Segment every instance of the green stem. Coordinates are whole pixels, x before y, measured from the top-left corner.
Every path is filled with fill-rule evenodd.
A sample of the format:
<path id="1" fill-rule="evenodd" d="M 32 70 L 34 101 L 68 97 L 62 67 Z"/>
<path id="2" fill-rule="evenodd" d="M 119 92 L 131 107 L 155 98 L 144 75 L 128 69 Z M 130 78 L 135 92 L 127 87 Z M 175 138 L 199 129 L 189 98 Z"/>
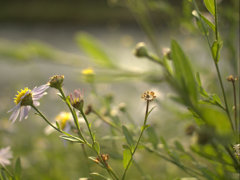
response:
<path id="1" fill-rule="evenodd" d="M 59 129 L 53 125 L 52 126 L 52 122 L 51 124 L 44 115 L 33 105 L 31 106 L 38 114 L 39 115 L 44 119 L 47 124 L 48 124 L 56 130 L 61 133 L 62 133 L 62 130 Z"/>
<path id="2" fill-rule="evenodd" d="M 122 180 L 124 180 L 126 176 L 126 174 L 128 170 L 133 159 L 133 157 L 137 149 L 140 142 L 142 136 L 145 129 L 146 124 L 148 116 L 149 104 L 150 101 L 147 100 L 146 110 L 145 115 L 143 126 L 141 130 L 141 132 L 138 139 L 136 144 L 132 153 L 132 155 L 128 163 L 126 168 L 125 168 L 122 178 Z"/>
<path id="3" fill-rule="evenodd" d="M 234 102 L 234 114 L 235 124 L 235 128 L 238 135 L 239 128 L 238 130 L 237 114 L 237 108 L 238 110 L 237 103 L 236 88 L 235 84 L 235 80 L 232 81 L 233 88 Z"/>
<path id="4" fill-rule="evenodd" d="M 101 153 L 96 150 L 94 146 L 92 146 L 91 147 L 97 155 L 101 163 L 107 171 L 111 177 L 112 176 L 114 179 L 118 180 L 118 178 L 113 170 L 109 165 L 104 162 L 101 156 Z M 80 109 L 80 111 L 84 119 L 88 129 L 90 135 L 92 140 L 93 145 L 95 144 L 93 143 L 96 143 L 91 130 L 89 123 L 85 114 L 83 111 L 83 109 Z"/>
<path id="5" fill-rule="evenodd" d="M 217 53 L 217 56 L 215 60 L 213 53 L 211 53 L 217 73 L 218 78 L 220 83 L 221 88 L 224 100 L 225 107 L 225 111 L 226 111 L 228 117 L 231 124 L 232 129 L 234 130 L 233 125 L 231 118 L 231 116 L 229 110 L 228 104 L 227 102 L 226 95 L 223 84 L 221 76 L 218 65 L 216 60 L 218 59 L 218 54 L 220 53 Z M 215 38 L 217 42 L 219 39 L 218 24 L 217 9 L 217 5 L 216 0 L 214 0 L 215 10 Z M 203 28 L 205 37 L 207 39 L 208 45 L 211 52 L 211 45 L 210 41 L 208 37 L 207 31 L 204 25 L 204 23 L 200 15 L 200 20 L 202 28 Z M 193 4 L 198 14 L 200 14 L 200 12 L 197 5 L 195 0 L 193 0 Z"/>
<path id="6" fill-rule="evenodd" d="M 12 178 L 14 178 L 13 174 L 4 166 L 2 166 L 2 169 Z"/>
<path id="7" fill-rule="evenodd" d="M 82 138 L 85 143 L 87 143 L 86 139 L 84 137 L 81 132 L 78 120 L 78 118 L 75 111 L 71 106 L 69 102 L 68 102 L 66 97 L 62 89 L 63 88 L 60 88 L 58 89 L 63 98 L 63 99 L 67 105 L 73 117 L 75 125 L 76 125 L 78 132 L 79 137 Z"/>

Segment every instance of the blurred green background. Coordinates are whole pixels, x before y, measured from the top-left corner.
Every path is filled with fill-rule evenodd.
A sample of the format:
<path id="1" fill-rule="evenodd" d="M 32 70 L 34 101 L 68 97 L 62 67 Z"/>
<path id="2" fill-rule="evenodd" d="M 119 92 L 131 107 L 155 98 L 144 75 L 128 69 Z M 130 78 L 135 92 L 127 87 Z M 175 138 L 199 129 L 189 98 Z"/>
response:
<path id="1" fill-rule="evenodd" d="M 12 124 L 8 121 L 10 115 L 6 113 L 14 105 L 12 99 L 18 90 L 25 87 L 32 88 L 46 83 L 49 77 L 56 74 L 65 74 L 64 89 L 67 95 L 77 88 L 84 89 L 85 104 L 91 104 L 101 112 L 105 110 L 100 98 L 95 97 L 93 93 L 93 87 L 99 97 L 111 96 L 113 100 L 110 107 L 111 111 L 116 109 L 120 103 L 124 102 L 132 118 L 139 127 L 143 120 L 145 103 L 140 98 L 143 92 L 150 89 L 156 91 L 160 103 L 156 103 L 156 108 L 150 118 L 149 125 L 156 127 L 157 137 L 163 136 L 170 144 L 177 139 L 187 147 L 192 143 L 191 139 L 184 134 L 185 127 L 192 122 L 192 118 L 188 111 L 168 98 L 173 93 L 161 78 L 162 70 L 153 63 L 143 59 L 137 59 L 132 52 L 137 42 L 144 41 L 151 51 L 150 42 L 135 18 L 134 10 L 128 7 L 130 1 L 112 0 L 11 0 L 9 1 L 0 1 L 0 147 L 11 146 L 14 156 L 13 163 L 17 157 L 21 157 L 23 170 L 22 179 L 27 180 L 75 180 L 81 177 L 88 177 L 89 172 L 104 171 L 95 164 L 85 159 L 80 144 L 69 144 L 65 145 L 55 132 L 48 136 L 44 134 L 45 123 L 31 111 L 28 119 Z M 195 27 L 192 15 L 192 7 L 188 0 L 148 0 L 147 8 L 155 28 L 156 38 L 160 48 L 169 47 L 171 38 L 177 39 L 181 44 L 191 60 L 195 70 L 203 72 L 202 76 L 205 86 L 210 92 L 216 91 L 220 93 L 217 86 L 211 86 L 216 79 L 209 53 L 203 38 Z M 239 23 L 239 11 L 236 0 L 221 0 L 219 4 L 221 33 L 224 41 L 224 47 L 222 53 L 224 61 L 220 65 L 223 69 L 223 78 L 231 72 L 236 72 L 238 38 Z M 136 155 L 136 160 L 144 173 L 153 179 L 175 179 L 187 175 L 172 165 L 140 148 Z M 115 169 L 120 170 L 116 174 L 121 174 L 123 169 L 121 161 L 112 147 L 112 140 L 106 140 L 106 135 L 111 135 L 111 129 L 93 115 L 88 116 L 97 134 L 97 138 L 102 146 L 102 150 L 111 156 L 110 162 Z M 58 97 L 55 90 L 50 89 L 47 96 L 41 99 L 41 104 L 40 108 L 53 122 L 55 117 L 60 111 L 68 110 Z M 109 67 L 90 56 L 82 46 L 83 38 L 90 38 L 116 67 Z M 86 81 L 81 73 L 82 70 L 89 67 L 93 68 L 97 76 L 93 84 Z M 128 175 L 128 179 L 147 179 L 132 165 Z M 124 124 L 129 124 L 128 119 L 118 111 L 119 120 Z M 119 141 L 117 151 L 121 152 L 123 142 Z M 90 156 L 93 152 L 87 152 Z M 204 7 L 200 7 L 205 11 Z"/>

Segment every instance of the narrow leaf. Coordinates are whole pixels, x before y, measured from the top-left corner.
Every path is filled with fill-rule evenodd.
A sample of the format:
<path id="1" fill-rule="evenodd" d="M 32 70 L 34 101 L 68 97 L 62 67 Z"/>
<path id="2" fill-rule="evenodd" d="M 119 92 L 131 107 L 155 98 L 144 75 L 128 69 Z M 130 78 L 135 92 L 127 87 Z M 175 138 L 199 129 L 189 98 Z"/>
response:
<path id="1" fill-rule="evenodd" d="M 100 177 L 106 180 L 111 180 L 111 179 L 103 175 L 96 172 L 94 172 L 89 174 Z"/>
<path id="2" fill-rule="evenodd" d="M 214 0 L 204 0 L 204 3 L 209 12 L 213 15 L 215 15 L 215 9 Z"/>
<path id="3" fill-rule="evenodd" d="M 93 146 L 94 148 L 98 153 L 99 155 L 100 153 L 100 146 L 98 142 L 94 142 Z"/>
<path id="4" fill-rule="evenodd" d="M 68 141 L 73 142 L 83 143 L 85 142 L 81 139 L 76 137 L 64 135 L 60 135 L 62 136 L 58 136 L 61 138 Z"/>
<path id="5" fill-rule="evenodd" d="M 189 97 L 192 103 L 196 103 L 197 101 L 197 95 L 198 97 L 196 83 L 191 66 L 190 62 L 177 42 L 173 40 L 171 44 L 172 53 L 173 63 L 174 63 L 175 75 L 178 82 L 178 84 L 181 88 L 181 93 L 183 98 Z"/>
<path id="6" fill-rule="evenodd" d="M 220 41 L 214 41 L 214 42 L 211 48 L 213 57 L 216 63 L 218 63 L 220 56 L 220 50 L 222 47 L 222 42 Z"/>
<path id="7" fill-rule="evenodd" d="M 123 133 L 129 146 L 132 147 L 134 143 L 132 136 L 128 130 L 126 126 L 123 125 L 122 128 Z"/>
<path id="8" fill-rule="evenodd" d="M 86 33 L 80 33 L 76 36 L 76 40 L 80 48 L 82 48 L 86 54 L 87 54 L 91 57 L 92 57 L 94 62 L 99 65 L 103 67 L 112 68 L 116 67 L 115 66 L 108 56 L 102 49 L 100 45 L 99 45 L 95 39 L 95 38 L 90 35 Z"/>
<path id="9" fill-rule="evenodd" d="M 17 158 L 15 166 L 15 172 L 14 172 L 16 180 L 20 180 L 21 178 L 20 179 L 21 176 L 21 172 L 22 170 L 21 166 L 21 162 L 20 158 Z"/>
<path id="10" fill-rule="evenodd" d="M 123 152 L 123 163 L 124 169 L 126 169 L 128 165 L 131 160 L 132 155 L 129 149 L 125 149 Z"/>

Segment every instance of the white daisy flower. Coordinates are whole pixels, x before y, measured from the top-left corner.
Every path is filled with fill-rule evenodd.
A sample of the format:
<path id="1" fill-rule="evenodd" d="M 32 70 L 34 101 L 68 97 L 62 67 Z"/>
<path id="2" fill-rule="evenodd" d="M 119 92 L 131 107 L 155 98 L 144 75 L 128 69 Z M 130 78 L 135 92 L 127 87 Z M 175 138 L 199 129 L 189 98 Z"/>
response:
<path id="1" fill-rule="evenodd" d="M 27 119 L 29 111 L 30 111 L 32 105 L 37 106 L 41 105 L 40 104 L 38 101 L 43 95 L 48 94 L 44 91 L 47 90 L 49 87 L 50 86 L 46 84 L 38 87 L 36 87 L 32 90 L 31 90 L 27 88 L 21 89 L 21 91 L 18 91 L 18 93 L 14 99 L 16 106 L 14 107 L 10 110 L 7 112 L 12 112 L 12 114 L 9 119 L 13 123 L 15 122 L 19 115 L 20 116 L 19 119 L 20 122 L 23 118 L 26 119 Z"/>
<path id="2" fill-rule="evenodd" d="M 10 164 L 10 160 L 8 160 L 12 158 L 12 153 L 10 149 L 12 148 L 8 147 L 7 147 L 5 148 L 0 149 L 0 163 L 2 166 L 9 165 Z"/>

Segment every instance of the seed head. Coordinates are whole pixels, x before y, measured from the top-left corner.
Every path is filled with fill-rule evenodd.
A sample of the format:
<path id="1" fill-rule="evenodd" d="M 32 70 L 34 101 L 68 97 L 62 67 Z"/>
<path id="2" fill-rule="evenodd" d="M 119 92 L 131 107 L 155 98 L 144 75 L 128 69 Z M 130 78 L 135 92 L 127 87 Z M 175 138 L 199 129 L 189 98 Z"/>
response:
<path id="1" fill-rule="evenodd" d="M 156 98 L 155 93 L 156 92 L 151 91 L 147 91 L 143 93 L 142 98 L 147 101 L 152 101 Z"/>

